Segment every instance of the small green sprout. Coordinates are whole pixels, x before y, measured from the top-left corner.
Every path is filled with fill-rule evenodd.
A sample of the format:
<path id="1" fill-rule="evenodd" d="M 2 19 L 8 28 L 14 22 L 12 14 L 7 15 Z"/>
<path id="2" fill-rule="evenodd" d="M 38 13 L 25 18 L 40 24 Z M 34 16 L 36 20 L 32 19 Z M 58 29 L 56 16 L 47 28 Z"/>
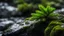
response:
<path id="1" fill-rule="evenodd" d="M 45 7 L 42 5 L 38 5 L 38 6 L 40 10 L 36 10 L 36 12 L 31 14 L 32 16 L 31 15 L 30 20 L 36 20 L 41 19 L 47 17 L 52 13 L 55 14 L 52 12 L 56 9 L 54 8 L 49 6 L 49 5 L 46 7 Z"/>

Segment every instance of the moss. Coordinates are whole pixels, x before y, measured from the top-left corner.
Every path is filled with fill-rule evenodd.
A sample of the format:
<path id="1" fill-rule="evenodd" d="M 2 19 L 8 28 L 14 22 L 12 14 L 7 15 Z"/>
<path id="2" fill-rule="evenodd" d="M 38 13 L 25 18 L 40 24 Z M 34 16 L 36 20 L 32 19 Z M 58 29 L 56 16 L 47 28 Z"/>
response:
<path id="1" fill-rule="evenodd" d="M 19 4 L 18 7 L 19 12 L 21 10 L 22 11 L 23 10 L 27 10 L 28 6 L 28 4 L 26 3 L 22 4 Z"/>
<path id="2" fill-rule="evenodd" d="M 45 36 L 50 36 L 50 33 L 53 28 L 58 25 L 61 25 L 61 22 L 57 21 L 52 21 L 45 30 L 44 32 Z"/>
<path id="3" fill-rule="evenodd" d="M 18 7 L 18 11 L 25 12 L 33 12 L 37 9 L 38 9 L 37 3 L 36 5 L 31 3 L 30 4 L 26 3 L 22 3 L 24 4 L 18 4 L 17 9 Z"/>
<path id="4" fill-rule="evenodd" d="M 61 27 L 61 25 L 58 25 L 54 27 L 51 32 L 50 35 L 51 36 L 64 36 L 63 34 L 64 30 L 64 28 Z"/>

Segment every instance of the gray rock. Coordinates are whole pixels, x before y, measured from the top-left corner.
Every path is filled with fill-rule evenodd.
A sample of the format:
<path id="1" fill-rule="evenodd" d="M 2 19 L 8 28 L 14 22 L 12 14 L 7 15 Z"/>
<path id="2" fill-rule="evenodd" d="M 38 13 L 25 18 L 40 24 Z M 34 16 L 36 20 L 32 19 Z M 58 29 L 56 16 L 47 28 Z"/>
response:
<path id="1" fill-rule="evenodd" d="M 21 16 L 22 13 L 17 11 L 17 8 L 9 5 L 10 4 L 4 3 L 1 2 L 0 5 L 0 17 L 7 17 L 16 16 L 18 16 L 16 17 Z M 5 13 L 5 14 L 4 15 L 4 13 Z"/>

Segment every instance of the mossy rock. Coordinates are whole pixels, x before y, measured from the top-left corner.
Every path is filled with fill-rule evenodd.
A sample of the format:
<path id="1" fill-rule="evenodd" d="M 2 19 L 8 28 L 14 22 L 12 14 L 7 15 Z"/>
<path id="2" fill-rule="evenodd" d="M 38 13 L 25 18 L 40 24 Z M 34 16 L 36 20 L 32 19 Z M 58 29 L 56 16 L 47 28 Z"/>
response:
<path id="1" fill-rule="evenodd" d="M 27 5 L 29 4 L 25 3 L 23 4 L 19 4 L 18 6 L 18 10 L 22 10 L 20 11 L 25 10 L 26 10 L 28 6 Z"/>
<path id="2" fill-rule="evenodd" d="M 25 12 L 29 12 L 27 11 L 31 12 L 35 12 L 36 9 L 38 9 L 38 5 L 36 4 L 31 4 L 33 3 L 27 4 L 29 3 L 24 3 L 22 4 L 18 4 L 17 8 L 18 6 L 18 11 Z"/>
<path id="3" fill-rule="evenodd" d="M 61 22 L 57 21 L 52 21 L 45 30 L 44 32 L 45 36 L 51 36 L 49 35 L 51 31 L 55 26 L 60 25 L 61 25 Z"/>
<path id="4" fill-rule="evenodd" d="M 61 27 L 61 25 L 56 25 L 58 26 L 55 26 L 52 30 L 50 34 L 50 36 L 64 36 L 64 28 Z"/>

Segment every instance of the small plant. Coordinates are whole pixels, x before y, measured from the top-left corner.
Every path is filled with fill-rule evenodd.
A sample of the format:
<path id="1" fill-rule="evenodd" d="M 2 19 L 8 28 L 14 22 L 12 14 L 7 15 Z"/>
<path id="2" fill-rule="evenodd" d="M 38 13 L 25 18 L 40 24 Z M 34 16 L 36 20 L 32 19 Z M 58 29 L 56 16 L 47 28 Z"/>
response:
<path id="1" fill-rule="evenodd" d="M 42 21 L 42 24 L 44 24 L 44 25 L 42 25 L 42 26 L 45 26 L 46 29 L 45 29 L 44 34 L 45 36 L 50 36 L 50 33 L 53 28 L 58 25 L 61 25 L 62 22 L 59 21 L 58 17 L 60 14 L 56 14 L 56 13 L 54 13 L 55 8 L 51 7 L 49 5 L 47 7 L 44 7 L 45 6 L 39 5 L 39 8 L 40 10 L 36 10 L 36 12 L 31 14 L 32 16 L 30 18 L 28 18 L 29 20 L 40 20 L 40 22 L 37 23 L 40 23 Z M 41 28 L 41 24 L 39 24 Z M 43 28 L 45 28 L 43 27 L 42 29 L 44 30 Z M 44 23 L 43 20 L 44 20 Z M 50 24 L 49 23 L 50 23 Z M 48 26 L 48 27 L 47 26 Z M 47 27 L 47 28 L 46 27 Z"/>
<path id="2" fill-rule="evenodd" d="M 41 19 L 41 21 L 44 17 L 45 19 L 49 17 L 49 18 L 53 17 L 57 17 L 59 15 L 52 12 L 56 9 L 54 8 L 49 6 L 49 5 L 46 7 L 45 7 L 41 5 L 39 5 L 39 9 L 41 10 L 36 10 L 36 12 L 31 14 L 32 16 L 31 15 L 30 20 L 37 20 Z"/>
<path id="3" fill-rule="evenodd" d="M 38 31 L 42 30 L 44 33 L 45 36 L 50 36 L 50 34 L 53 34 L 55 31 L 53 30 L 57 28 L 54 28 L 54 27 L 59 25 L 60 27 L 61 23 L 63 23 L 58 19 L 58 16 L 60 16 L 60 14 L 54 13 L 55 8 L 52 7 L 49 5 L 47 7 L 44 7 L 43 5 L 40 5 L 38 6 L 40 10 L 36 10 L 36 12 L 31 14 L 32 16 L 28 18 L 28 20 L 41 20 L 35 24 L 35 27 L 37 27 L 35 28 L 36 29 L 36 28 L 39 29 Z M 54 31 L 54 32 L 52 33 L 52 31 Z M 37 31 L 37 30 L 34 30 Z M 43 22 L 44 21 L 44 22 Z M 45 28 L 46 28 L 46 29 Z M 53 28 L 54 28 L 54 29 Z M 42 29 L 43 29 L 43 30 Z"/>

